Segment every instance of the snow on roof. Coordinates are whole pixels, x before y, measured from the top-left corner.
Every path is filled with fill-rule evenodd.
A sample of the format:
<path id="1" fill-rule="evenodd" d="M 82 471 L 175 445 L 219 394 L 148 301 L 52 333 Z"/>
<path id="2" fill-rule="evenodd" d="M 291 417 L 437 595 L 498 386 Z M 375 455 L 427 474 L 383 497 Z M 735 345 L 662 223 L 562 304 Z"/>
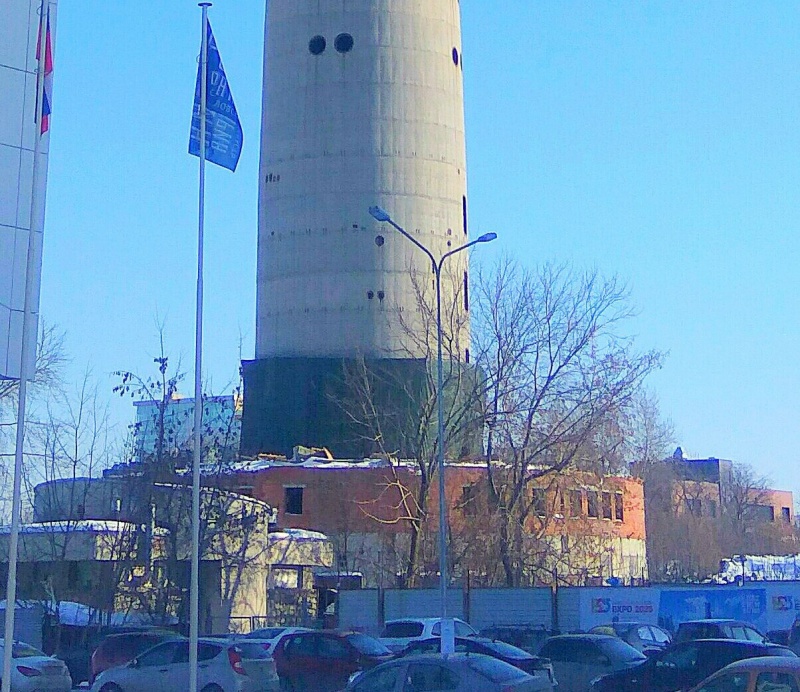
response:
<path id="1" fill-rule="evenodd" d="M 107 533 L 122 533 L 128 531 L 134 531 L 138 529 L 138 525 L 130 522 L 95 520 L 78 520 L 76 521 L 59 521 L 24 524 L 20 526 L 20 534 L 34 534 L 84 532 Z M 169 530 L 156 526 L 154 534 L 162 536 L 169 535 Z M 11 526 L 0 526 L 0 535 L 9 535 L 11 531 Z"/>
<path id="2" fill-rule="evenodd" d="M 268 535 L 271 540 L 320 541 L 329 541 L 328 537 L 324 533 L 302 529 L 292 528 L 286 528 L 279 531 L 269 533 Z"/>

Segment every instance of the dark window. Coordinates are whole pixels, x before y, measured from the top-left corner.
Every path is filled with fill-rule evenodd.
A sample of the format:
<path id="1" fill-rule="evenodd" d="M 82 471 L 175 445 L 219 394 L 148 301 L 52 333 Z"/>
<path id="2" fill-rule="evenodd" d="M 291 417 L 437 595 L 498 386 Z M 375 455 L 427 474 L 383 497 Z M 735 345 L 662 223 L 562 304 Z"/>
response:
<path id="1" fill-rule="evenodd" d="M 471 349 L 467 348 L 465 350 L 465 361 L 467 364 L 470 363 L 470 350 Z"/>
<path id="2" fill-rule="evenodd" d="M 537 516 L 542 517 L 546 517 L 546 494 L 544 489 L 540 488 L 533 488 L 533 493 L 532 502 L 534 511 Z"/>
<path id="3" fill-rule="evenodd" d="M 459 686 L 459 676 L 453 671 L 440 665 L 424 663 L 413 663 L 408 666 L 406 686 L 402 689 L 409 692 L 438 692 L 446 690 L 457 690 Z"/>
<path id="4" fill-rule="evenodd" d="M 285 513 L 293 515 L 303 515 L 303 487 L 287 487 L 285 490 Z"/>
<path id="5" fill-rule="evenodd" d="M 602 492 L 602 515 L 603 519 L 612 520 L 612 498 L 611 493 L 607 492 Z"/>
<path id="6" fill-rule="evenodd" d="M 791 521 L 791 514 L 790 507 L 782 507 L 781 511 L 782 515 L 782 520 L 786 523 L 790 523 Z"/>
<path id="7" fill-rule="evenodd" d="M 708 513 L 711 518 L 716 518 L 717 514 L 717 502 L 714 500 L 708 500 Z"/>
<path id="8" fill-rule="evenodd" d="M 458 66 L 459 62 L 459 54 L 458 49 L 454 47 L 452 51 L 452 58 L 455 65 Z"/>
<path id="9" fill-rule="evenodd" d="M 595 491 L 587 491 L 587 513 L 589 517 L 593 517 L 595 518 L 599 517 L 598 498 L 598 493 Z"/>
<path id="10" fill-rule="evenodd" d="M 394 692 L 396 688 L 398 679 L 404 668 L 402 665 L 396 665 L 383 668 L 377 671 L 369 672 L 359 676 L 359 681 L 354 687 L 355 692 Z"/>
<path id="11" fill-rule="evenodd" d="M 381 638 L 408 638 L 419 637 L 423 632 L 423 624 L 418 622 L 399 621 L 401 622 L 395 622 L 387 623 L 381 635 Z"/>
<path id="12" fill-rule="evenodd" d="M 697 498 L 686 498 L 685 503 L 687 511 L 693 515 L 698 517 L 702 515 L 702 501 Z"/>
<path id="13" fill-rule="evenodd" d="M 335 660 L 346 660 L 349 656 L 349 650 L 347 646 L 336 638 L 326 636 L 320 638 L 318 642 L 317 656 L 324 659 Z"/>
<path id="14" fill-rule="evenodd" d="M 463 228 L 464 236 L 468 235 L 468 224 L 467 201 L 467 197 L 462 195 L 462 208 Z"/>
<path id="15" fill-rule="evenodd" d="M 583 512 L 582 503 L 582 494 L 580 490 L 570 490 L 570 513 L 572 517 L 577 517 L 582 516 Z"/>
<path id="16" fill-rule="evenodd" d="M 615 493 L 615 519 L 619 521 L 624 521 L 624 514 L 623 493 Z"/>
<path id="17" fill-rule="evenodd" d="M 380 301 L 381 301 L 384 299 L 385 295 L 384 290 L 383 292 L 382 290 L 377 292 L 377 296 Z"/>
<path id="18" fill-rule="evenodd" d="M 174 661 L 180 642 L 168 642 L 160 645 L 146 652 L 138 658 L 139 666 L 153 666 L 170 664 Z"/>
<path id="19" fill-rule="evenodd" d="M 323 53 L 326 47 L 326 41 L 324 37 L 320 35 L 316 35 L 309 42 L 309 51 L 314 55 L 319 55 Z"/>
<path id="20" fill-rule="evenodd" d="M 383 246 L 385 241 L 385 237 L 381 235 L 377 235 L 375 239 L 375 244 L 379 247 Z"/>
<path id="21" fill-rule="evenodd" d="M 474 516 L 477 512 L 477 489 L 475 484 L 470 484 L 472 485 L 463 486 L 462 491 L 461 508 L 465 516 Z"/>
<path id="22" fill-rule="evenodd" d="M 476 657 L 469 661 L 469 667 L 491 681 L 497 683 L 502 683 L 514 680 L 520 678 L 519 669 L 504 661 L 491 657 Z"/>
<path id="23" fill-rule="evenodd" d="M 365 655 L 378 656 L 386 655 L 392 652 L 381 642 L 373 637 L 362 633 L 356 633 L 347 636 L 347 640 L 356 650 Z"/>
<path id="24" fill-rule="evenodd" d="M 763 672 L 758 675 L 756 682 L 756 692 L 766 692 L 770 690 L 785 692 L 800 692 L 796 680 L 792 674 L 783 672 Z M 737 690 L 746 690 L 747 678 L 744 674 L 740 674 L 744 679 L 744 684 L 739 687 L 726 689 Z"/>
<path id="25" fill-rule="evenodd" d="M 463 278 L 464 303 L 464 310 L 469 312 L 469 295 L 468 272 L 465 270 Z"/>
<path id="26" fill-rule="evenodd" d="M 371 290 L 367 292 L 367 297 L 370 301 L 371 300 L 374 298 L 374 291 Z"/>
<path id="27" fill-rule="evenodd" d="M 342 33 L 336 37 L 334 42 L 334 46 L 337 51 L 341 53 L 346 53 L 352 50 L 354 43 L 354 39 L 350 34 L 346 33 Z"/>
<path id="28" fill-rule="evenodd" d="M 751 504 L 753 505 L 748 505 L 747 509 L 749 516 L 758 521 L 767 522 L 773 522 L 775 518 L 775 509 L 770 505 Z"/>
<path id="29" fill-rule="evenodd" d="M 314 635 L 292 636 L 285 644 L 284 649 L 287 656 L 292 657 L 298 657 L 303 656 L 310 657 L 315 655 Z"/>
<path id="30" fill-rule="evenodd" d="M 699 692 L 746 692 L 749 688 L 750 673 L 746 671 L 741 672 L 732 672 L 716 678 L 704 684 L 699 688 Z M 782 687 L 760 687 L 756 686 L 756 692 L 762 692 L 762 690 L 785 689 Z M 784 688 L 788 691 L 796 688 Z"/>

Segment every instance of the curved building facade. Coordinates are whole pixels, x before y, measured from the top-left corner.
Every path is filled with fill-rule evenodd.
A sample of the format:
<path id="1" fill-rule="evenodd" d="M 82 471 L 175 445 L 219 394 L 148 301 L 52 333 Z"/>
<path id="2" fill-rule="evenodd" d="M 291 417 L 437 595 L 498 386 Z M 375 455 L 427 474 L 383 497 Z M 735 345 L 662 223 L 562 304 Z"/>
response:
<path id="1" fill-rule="evenodd" d="M 378 204 L 437 257 L 467 241 L 467 190 L 459 0 L 270 0 L 267 6 L 260 175 L 256 360 L 245 364 L 245 402 L 243 444 L 245 451 L 280 451 L 295 444 L 336 445 L 329 429 L 318 432 L 306 429 L 285 436 L 266 430 L 282 426 L 280 410 L 270 414 L 268 400 L 294 398 L 299 409 L 287 417 L 335 417 L 334 411 L 319 412 L 326 380 L 346 360 L 362 356 L 406 369 L 423 366 L 432 348 L 429 306 L 433 305 L 433 275 L 426 255 L 395 230 L 372 219 L 367 208 Z M 455 307 L 453 359 L 468 359 L 468 258 L 467 253 L 451 258 L 443 283 L 443 304 L 448 315 Z M 311 396 L 316 413 L 301 404 Z"/>

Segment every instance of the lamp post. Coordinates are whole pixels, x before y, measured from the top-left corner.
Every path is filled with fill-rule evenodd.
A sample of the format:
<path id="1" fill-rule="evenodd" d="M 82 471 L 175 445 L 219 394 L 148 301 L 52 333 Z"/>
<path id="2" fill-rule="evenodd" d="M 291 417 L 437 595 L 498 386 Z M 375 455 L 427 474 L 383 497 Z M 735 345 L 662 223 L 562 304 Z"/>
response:
<path id="1" fill-rule="evenodd" d="M 487 233 L 472 241 L 447 252 L 437 261 L 431 251 L 427 248 L 393 220 L 388 212 L 377 206 L 369 207 L 369 214 L 379 222 L 388 223 L 427 255 L 431 262 L 435 276 L 437 329 L 437 388 L 436 392 L 438 421 L 438 442 L 437 446 L 438 456 L 439 519 L 440 609 L 442 619 L 447 618 L 447 586 L 448 582 L 446 528 L 446 510 L 444 474 L 445 470 L 444 449 L 443 375 L 441 300 L 441 271 L 444 261 L 451 256 L 477 244 L 489 242 L 498 238 L 496 233 Z"/>

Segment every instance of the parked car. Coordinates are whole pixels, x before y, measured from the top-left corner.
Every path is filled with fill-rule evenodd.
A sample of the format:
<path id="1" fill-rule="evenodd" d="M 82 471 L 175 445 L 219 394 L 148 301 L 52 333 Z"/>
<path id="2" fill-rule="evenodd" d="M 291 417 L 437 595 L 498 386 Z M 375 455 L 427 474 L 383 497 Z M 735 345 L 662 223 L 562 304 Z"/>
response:
<path id="1" fill-rule="evenodd" d="M 446 690 L 450 692 L 552 692 L 553 686 L 550 682 L 534 678 L 521 670 L 498 659 L 478 654 L 457 653 L 443 658 L 439 653 L 404 657 L 381 665 L 357 677 L 346 686 L 345 692 L 421 692 Z"/>
<path id="2" fill-rule="evenodd" d="M 548 632 L 544 627 L 526 626 L 493 625 L 480 630 L 479 636 L 502 641 L 517 647 L 535 655 L 540 649 L 545 640 L 558 632 Z"/>
<path id="3" fill-rule="evenodd" d="M 441 618 L 404 618 L 386 621 L 380 639 L 392 652 L 401 652 L 413 641 L 427 639 L 441 636 Z M 454 618 L 455 637 L 477 636 L 477 631 L 461 619 Z"/>
<path id="4" fill-rule="evenodd" d="M 728 665 L 692 689 L 692 692 L 795 692 L 800 689 L 800 659 L 787 657 L 761 657 L 741 660 Z"/>
<path id="5" fill-rule="evenodd" d="M 99 674 L 105 670 L 125 664 L 132 660 L 145 651 L 162 642 L 181 638 L 176 633 L 171 631 L 155 629 L 108 635 L 102 640 L 92 654 L 90 659 L 89 684 L 91 685 Z"/>
<path id="6" fill-rule="evenodd" d="M 278 692 L 280 686 L 273 658 L 259 645 L 248 645 L 241 642 L 202 638 L 198 641 L 198 689 L 202 692 Z M 146 692 L 165 691 L 169 692 L 188 689 L 189 680 L 189 641 L 185 639 L 177 639 L 163 642 L 147 650 L 124 666 L 107 669 L 97 676 L 91 688 L 92 692 Z"/>
<path id="7" fill-rule="evenodd" d="M 656 626 L 633 622 L 614 622 L 610 624 L 593 627 L 588 632 L 598 634 L 604 634 L 618 637 L 646 655 L 662 650 L 670 644 L 672 639 L 670 634 L 665 630 Z"/>
<path id="8" fill-rule="evenodd" d="M 259 628 L 254 630 L 240 638 L 247 639 L 272 640 L 277 641 L 280 637 L 297 632 L 303 632 L 312 631 L 308 628 L 302 627 L 289 627 L 280 626 L 276 627 Z"/>
<path id="9" fill-rule="evenodd" d="M 734 639 L 762 643 L 768 643 L 767 637 L 750 624 L 736 620 L 724 619 L 703 619 L 680 623 L 674 638 L 674 642 L 680 642 L 698 639 Z"/>
<path id="10" fill-rule="evenodd" d="M 12 692 L 37 692 L 42 689 L 51 692 L 69 692 L 72 688 L 72 681 L 66 664 L 61 660 L 48 656 L 43 652 L 30 645 L 20 641 L 14 641 L 12 647 L 11 688 Z M 0 638 L 0 657 L 5 655 L 5 640 Z"/>
<path id="11" fill-rule="evenodd" d="M 455 651 L 461 653 L 474 653 L 487 655 L 513 665 L 536 678 L 541 678 L 553 683 L 555 679 L 552 663 L 547 659 L 532 655 L 519 648 L 501 641 L 478 637 L 455 638 Z M 411 642 L 403 653 L 404 656 L 426 653 L 439 653 L 441 644 L 439 637 Z"/>
<path id="12" fill-rule="evenodd" d="M 734 661 L 761 656 L 780 656 L 796 658 L 795 654 L 788 648 L 776 645 L 729 639 L 696 640 L 674 644 L 662 652 L 655 654 L 637 667 L 599 677 L 592 681 L 591 692 L 673 692 L 689 689 L 707 677 Z"/>
<path id="13" fill-rule="evenodd" d="M 354 673 L 372 668 L 395 657 L 392 652 L 377 639 L 362 633 L 331 630 L 299 632 L 282 637 L 274 648 L 273 653 L 282 689 L 288 692 L 331 692 L 342 689 Z"/>

